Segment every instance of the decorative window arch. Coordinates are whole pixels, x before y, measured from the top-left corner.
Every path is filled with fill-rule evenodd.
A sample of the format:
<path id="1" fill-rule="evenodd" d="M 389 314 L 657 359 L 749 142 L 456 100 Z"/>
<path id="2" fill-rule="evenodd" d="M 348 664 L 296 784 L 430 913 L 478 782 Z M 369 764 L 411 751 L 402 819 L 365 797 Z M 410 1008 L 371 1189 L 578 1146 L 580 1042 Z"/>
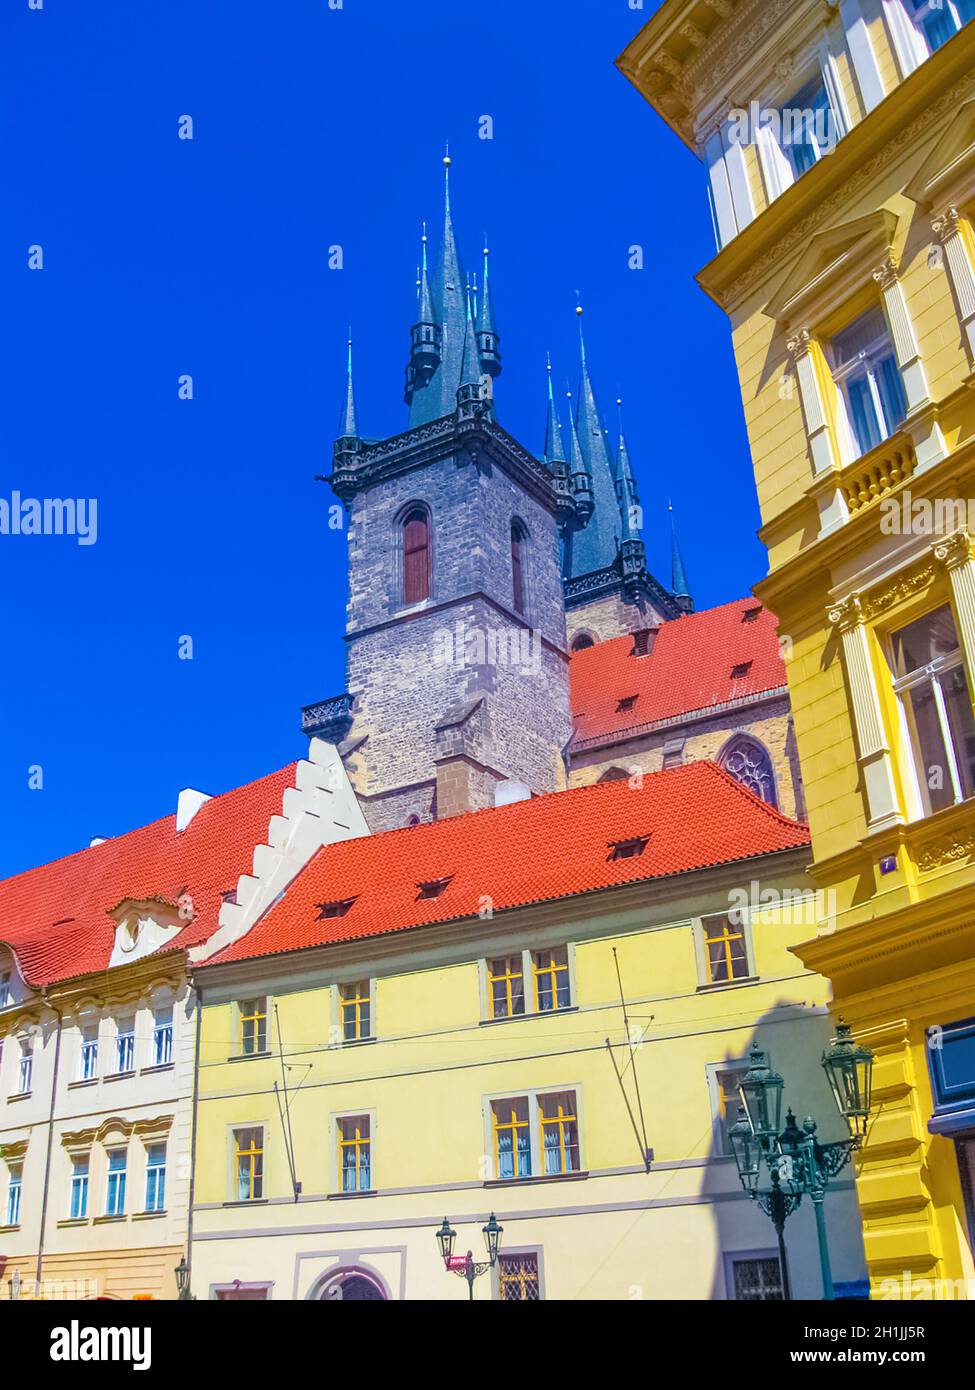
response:
<path id="1" fill-rule="evenodd" d="M 774 770 L 770 754 L 760 741 L 748 734 L 739 734 L 732 737 L 725 745 L 718 757 L 718 764 L 740 783 L 774 807 L 779 807 Z"/>
<path id="2" fill-rule="evenodd" d="M 388 1287 L 376 1271 L 361 1265 L 351 1265 L 332 1270 L 312 1288 L 309 1298 L 316 1301 L 389 1301 L 391 1296 Z"/>
<path id="3" fill-rule="evenodd" d="M 402 559 L 402 601 L 407 607 L 430 599 L 432 591 L 432 554 L 430 517 L 428 509 L 421 503 L 411 503 L 402 514 L 399 522 Z"/>
<path id="4" fill-rule="evenodd" d="M 570 651 L 573 653 L 587 649 L 596 645 L 596 639 L 592 634 L 583 630 L 576 633 L 571 640 Z"/>
<path id="5" fill-rule="evenodd" d="M 515 612 L 522 616 L 526 615 L 528 607 L 528 530 L 519 518 L 513 518 L 510 529 L 510 542 L 512 581 L 512 599 Z"/>
<path id="6" fill-rule="evenodd" d="M 626 770 L 618 766 L 612 766 L 604 771 L 598 779 L 599 783 L 628 780 L 631 774 Z"/>

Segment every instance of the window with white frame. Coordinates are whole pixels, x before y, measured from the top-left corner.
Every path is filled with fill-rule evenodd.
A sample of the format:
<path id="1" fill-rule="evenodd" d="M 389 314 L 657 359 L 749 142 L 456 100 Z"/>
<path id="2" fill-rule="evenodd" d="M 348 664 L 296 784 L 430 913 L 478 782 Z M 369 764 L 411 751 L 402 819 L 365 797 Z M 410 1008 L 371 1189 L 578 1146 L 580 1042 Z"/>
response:
<path id="1" fill-rule="evenodd" d="M 145 1212 L 161 1212 L 165 1210 L 166 1159 L 167 1149 L 165 1141 L 146 1146 L 146 1177 Z"/>
<path id="2" fill-rule="evenodd" d="M 73 1156 L 70 1191 L 70 1218 L 74 1220 L 81 1220 L 87 1218 L 90 1162 L 89 1154 Z"/>
<path id="3" fill-rule="evenodd" d="M 108 1151 L 108 1164 L 106 1188 L 105 1214 L 111 1216 L 122 1216 L 125 1211 L 126 1181 L 127 1175 L 127 1148 L 115 1148 Z"/>
<path id="4" fill-rule="evenodd" d="M 780 107 L 780 116 L 782 149 L 791 166 L 794 178 L 799 177 L 833 149 L 839 137 L 837 119 L 822 73 L 818 73 Z"/>
<path id="5" fill-rule="evenodd" d="M 27 1094 L 31 1091 L 32 1081 L 33 1055 L 33 1037 L 20 1038 L 20 1054 L 18 1072 L 18 1094 Z"/>
<path id="6" fill-rule="evenodd" d="M 256 1055 L 267 1050 L 267 1024 L 268 1002 L 266 996 L 241 1001 L 238 1007 L 240 1052 L 244 1056 Z"/>
<path id="7" fill-rule="evenodd" d="M 119 1074 L 131 1072 L 134 1068 L 135 1024 L 134 1016 L 126 1019 L 118 1021 L 115 1043 L 115 1072 Z"/>
<path id="8" fill-rule="evenodd" d="M 78 1079 L 82 1081 L 94 1080 L 97 1075 L 98 1061 L 98 1024 L 84 1025 L 81 1031 L 81 1041 L 79 1059 Z"/>
<path id="9" fill-rule="evenodd" d="M 10 983 L 11 976 L 11 972 L 8 971 L 4 972 L 0 972 L 0 1009 L 4 1009 L 9 1007 L 14 1003 L 13 995 Z"/>
<path id="10" fill-rule="evenodd" d="M 975 0 L 903 0 L 903 7 L 921 41 L 921 50 L 918 56 L 925 56 L 936 51 L 975 16 Z"/>
<path id="11" fill-rule="evenodd" d="M 837 420 L 841 451 L 845 462 L 850 462 L 873 449 L 899 429 L 907 412 L 906 396 L 886 318 L 881 308 L 874 308 L 861 315 L 829 341 L 828 349 L 833 379 L 837 389 Z"/>
<path id="12" fill-rule="evenodd" d="M 918 814 L 927 815 L 969 798 L 975 790 L 975 721 L 964 663 L 951 606 L 947 603 L 889 635 L 889 658 L 898 700 L 902 736 L 911 754 L 909 765 Z"/>
<path id="13" fill-rule="evenodd" d="M 173 1033 L 173 1007 L 158 1008 L 154 1012 L 153 1041 L 152 1057 L 154 1066 L 166 1066 L 172 1062 Z"/>
<path id="14" fill-rule="evenodd" d="M 535 1176 L 561 1176 L 581 1170 L 578 1106 L 577 1092 L 573 1090 L 546 1092 L 537 1091 L 491 1100 L 490 1105 L 494 1175 L 499 1180 L 513 1180 Z"/>
<path id="15" fill-rule="evenodd" d="M 338 988 L 338 1004 L 342 1041 L 350 1043 L 369 1039 L 373 1036 L 372 1027 L 372 998 L 371 981 L 367 979 L 341 984 Z"/>
<path id="16" fill-rule="evenodd" d="M 8 1163 L 8 1179 L 6 1209 L 6 1226 L 12 1226 L 20 1225 L 21 1202 L 23 1175 L 23 1163 L 18 1161 Z"/>

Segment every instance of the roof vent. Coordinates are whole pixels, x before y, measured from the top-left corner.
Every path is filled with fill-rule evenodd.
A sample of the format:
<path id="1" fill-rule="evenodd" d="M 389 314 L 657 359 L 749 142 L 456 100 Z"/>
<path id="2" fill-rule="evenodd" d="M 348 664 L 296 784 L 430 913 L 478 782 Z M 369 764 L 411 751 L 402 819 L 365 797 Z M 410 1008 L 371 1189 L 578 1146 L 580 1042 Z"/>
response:
<path id="1" fill-rule="evenodd" d="M 617 713 L 633 711 L 639 695 L 630 695 L 619 700 L 616 709 Z"/>
<path id="2" fill-rule="evenodd" d="M 317 904 L 319 911 L 319 920 L 342 917 L 346 915 L 357 898 L 343 900 L 333 900 Z"/>
<path id="3" fill-rule="evenodd" d="M 91 838 L 88 848 L 105 843 L 108 837 L 95 836 Z"/>
<path id="4" fill-rule="evenodd" d="M 650 835 L 610 842 L 608 860 L 618 860 L 642 855 L 649 841 Z"/>
<path id="5" fill-rule="evenodd" d="M 530 800 L 532 796 L 532 789 L 525 783 L 520 781 L 508 779 L 496 783 L 494 798 L 494 803 L 496 807 L 504 806 L 519 802 Z"/>
<path id="6" fill-rule="evenodd" d="M 757 620 L 762 611 L 761 605 L 757 605 L 745 609 L 742 614 L 742 623 L 748 623 Z"/>
<path id="7" fill-rule="evenodd" d="M 649 656 L 653 651 L 658 633 L 658 628 L 641 629 L 634 633 L 634 641 L 630 655 L 636 657 Z"/>
<path id="8" fill-rule="evenodd" d="M 452 880 L 452 876 L 420 882 L 417 885 L 419 891 L 417 896 L 418 900 L 435 898 L 440 896 Z"/>
<path id="9" fill-rule="evenodd" d="M 750 660 L 732 666 L 731 675 L 732 678 L 742 678 L 748 675 L 751 669 L 753 662 Z"/>
<path id="10" fill-rule="evenodd" d="M 186 788 L 179 793 L 176 817 L 176 827 L 177 833 L 182 832 L 190 823 L 195 815 L 205 802 L 211 799 L 210 795 L 194 789 Z"/>

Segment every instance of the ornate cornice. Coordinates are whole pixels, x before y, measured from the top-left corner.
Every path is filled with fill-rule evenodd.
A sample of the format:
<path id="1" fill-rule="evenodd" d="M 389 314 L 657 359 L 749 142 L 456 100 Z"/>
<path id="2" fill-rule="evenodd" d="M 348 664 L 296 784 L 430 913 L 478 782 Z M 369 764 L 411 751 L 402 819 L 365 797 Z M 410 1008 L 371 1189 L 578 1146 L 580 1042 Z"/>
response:
<path id="1" fill-rule="evenodd" d="M 966 860 L 975 853 L 975 829 L 961 836 L 955 834 L 926 846 L 918 852 L 916 860 L 917 866 L 922 872 L 928 872 L 962 860 Z"/>
<path id="2" fill-rule="evenodd" d="M 783 261 L 794 248 L 807 242 L 822 223 L 851 203 L 860 190 L 876 180 L 888 166 L 899 158 L 906 147 L 920 143 L 928 129 L 954 110 L 975 86 L 975 77 L 966 75 L 904 127 L 874 155 L 857 166 L 854 172 L 827 196 L 818 200 L 808 213 L 783 234 L 761 255 L 752 261 L 737 277 L 721 290 L 713 287 L 709 290 L 724 308 L 735 302 L 771 271 L 779 269 Z M 786 197 L 801 186 L 796 184 L 781 196 Z M 846 139 L 855 139 L 855 129 Z"/>
<path id="3" fill-rule="evenodd" d="M 61 1142 L 66 1149 L 79 1149 L 90 1148 L 94 1142 L 102 1142 L 110 1133 L 119 1133 L 126 1137 L 134 1135 L 141 1137 L 163 1137 L 169 1133 L 173 1123 L 173 1115 L 152 1116 L 133 1120 L 123 1116 L 113 1116 L 106 1119 L 98 1125 L 77 1131 L 66 1131 L 62 1133 Z"/>

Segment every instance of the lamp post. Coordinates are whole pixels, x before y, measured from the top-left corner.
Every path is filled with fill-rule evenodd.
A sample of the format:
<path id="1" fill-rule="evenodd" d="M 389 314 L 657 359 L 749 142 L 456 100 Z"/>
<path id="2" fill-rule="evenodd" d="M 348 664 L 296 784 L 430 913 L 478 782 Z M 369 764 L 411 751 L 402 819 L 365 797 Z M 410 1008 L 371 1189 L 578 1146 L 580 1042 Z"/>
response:
<path id="1" fill-rule="evenodd" d="M 835 1040 L 823 1051 L 822 1064 L 839 1111 L 851 1133 L 847 1139 L 823 1145 L 816 1138 L 816 1121 L 807 1116 L 800 1131 L 790 1107 L 784 1130 L 779 1131 L 784 1081 L 772 1068 L 767 1054 L 756 1046 L 751 1051 L 749 1069 L 738 1088 L 741 1102 L 738 1119 L 728 1134 L 742 1187 L 771 1219 L 778 1238 L 784 1299 L 791 1298 L 784 1239 L 785 1220 L 799 1208 L 803 1194 L 809 1194 L 816 1221 L 824 1300 L 835 1299 L 823 1205 L 829 1180 L 838 1174 L 863 1142 L 870 1110 L 873 1053 L 853 1040 L 850 1027 L 839 1019 Z M 770 1191 L 758 1191 L 763 1160 L 770 1176 Z"/>
<path id="2" fill-rule="evenodd" d="M 488 1257 L 487 1261 L 475 1262 L 471 1249 L 463 1256 L 454 1256 L 453 1251 L 456 1233 L 450 1226 L 446 1217 L 436 1233 L 445 1269 L 467 1279 L 469 1291 L 469 1299 L 473 1300 L 474 1281 L 496 1264 L 503 1231 L 492 1211 L 487 1223 L 482 1229 Z"/>
<path id="3" fill-rule="evenodd" d="M 184 1254 L 180 1262 L 175 1268 L 175 1274 L 179 1301 L 194 1301 L 194 1297 L 190 1291 L 190 1267 Z"/>

